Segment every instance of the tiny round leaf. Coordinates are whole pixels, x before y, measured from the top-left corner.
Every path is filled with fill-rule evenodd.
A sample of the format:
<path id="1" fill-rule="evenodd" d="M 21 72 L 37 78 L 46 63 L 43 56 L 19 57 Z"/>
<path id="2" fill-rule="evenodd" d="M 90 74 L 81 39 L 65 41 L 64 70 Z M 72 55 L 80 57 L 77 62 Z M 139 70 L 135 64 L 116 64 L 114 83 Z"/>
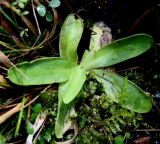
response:
<path id="1" fill-rule="evenodd" d="M 49 5 L 50 7 L 55 8 L 59 7 L 61 3 L 60 0 L 51 0 L 49 3 Z"/>
<path id="2" fill-rule="evenodd" d="M 42 105 L 39 103 L 35 105 L 33 109 L 33 112 L 38 114 L 41 110 L 42 109 Z"/>
<path id="3" fill-rule="evenodd" d="M 29 13 L 29 11 L 25 11 L 21 14 L 24 15 L 28 15 Z"/>
<path id="4" fill-rule="evenodd" d="M 16 2 L 11 3 L 11 6 L 15 6 L 19 3 L 15 1 Z"/>
<path id="5" fill-rule="evenodd" d="M 53 15 L 51 13 L 47 13 L 49 14 L 46 14 L 46 21 L 51 22 L 53 19 Z"/>
<path id="6" fill-rule="evenodd" d="M 44 5 L 40 4 L 37 6 L 37 11 L 40 16 L 44 17 L 46 14 L 46 7 Z"/>
<path id="7" fill-rule="evenodd" d="M 115 144 L 124 144 L 124 141 L 123 136 L 119 135 L 115 137 Z"/>
<path id="8" fill-rule="evenodd" d="M 24 3 L 20 2 L 19 1 L 18 6 L 19 8 L 24 9 L 25 6 Z"/>
<path id="9" fill-rule="evenodd" d="M 32 123 L 28 122 L 27 122 L 26 126 L 26 130 L 28 134 L 33 134 L 34 132 L 34 128 Z"/>

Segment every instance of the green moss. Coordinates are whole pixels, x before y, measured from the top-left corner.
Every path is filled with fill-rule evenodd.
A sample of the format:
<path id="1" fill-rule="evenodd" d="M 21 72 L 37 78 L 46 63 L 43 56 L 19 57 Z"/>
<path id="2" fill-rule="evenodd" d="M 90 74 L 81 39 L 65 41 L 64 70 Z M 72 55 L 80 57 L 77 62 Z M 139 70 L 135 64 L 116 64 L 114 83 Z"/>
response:
<path id="1" fill-rule="evenodd" d="M 79 127 L 79 133 L 77 138 L 76 141 L 78 144 L 83 144 L 81 143 L 90 144 L 94 143 L 98 144 L 105 143 L 111 142 L 109 143 L 114 143 L 116 135 L 120 134 L 124 135 L 126 134 L 122 131 L 125 131 L 126 127 L 129 128 L 136 128 L 139 126 L 139 122 L 143 120 L 142 115 L 131 111 L 126 109 L 115 103 L 105 94 L 103 90 L 96 81 L 95 81 L 91 83 L 93 86 L 97 85 L 96 90 L 94 86 L 94 94 L 93 92 L 93 88 L 89 85 L 86 84 L 84 89 L 85 93 L 86 100 L 83 105 L 82 104 L 80 108 L 78 108 L 77 120 Z M 122 92 L 126 92 L 125 91 L 126 84 L 124 80 L 124 91 Z"/>

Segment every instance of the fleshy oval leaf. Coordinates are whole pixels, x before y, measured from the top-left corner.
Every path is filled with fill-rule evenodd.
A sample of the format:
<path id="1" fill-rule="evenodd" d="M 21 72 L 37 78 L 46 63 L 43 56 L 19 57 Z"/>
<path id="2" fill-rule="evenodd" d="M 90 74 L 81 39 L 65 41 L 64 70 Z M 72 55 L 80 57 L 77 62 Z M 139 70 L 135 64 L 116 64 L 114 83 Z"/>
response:
<path id="1" fill-rule="evenodd" d="M 42 58 L 29 62 L 24 62 L 16 65 L 16 67 L 11 67 L 8 72 L 8 77 L 10 81 L 16 84 L 21 85 L 38 85 L 56 83 L 63 82 L 69 79 L 72 70 L 74 66 L 76 65 L 71 62 L 67 60 L 65 60 L 61 58 L 49 57 L 51 58 Z"/>
<path id="2" fill-rule="evenodd" d="M 143 53 L 148 50 L 151 46 L 153 42 L 153 41 L 152 37 L 146 34 L 137 34 L 124 38 L 114 41 L 111 43 L 105 46 L 97 51 L 90 51 L 87 56 L 84 57 L 86 58 L 82 58 L 81 66 L 85 68 L 86 69 L 97 68 L 101 67 L 105 67 L 113 65 L 129 59 L 137 56 Z"/>
<path id="3" fill-rule="evenodd" d="M 113 100 L 114 102 L 118 103 L 123 107 L 135 112 L 141 113 L 145 113 L 151 110 L 152 106 L 152 103 L 150 97 L 147 96 L 142 89 L 141 89 L 133 83 L 130 81 L 122 77 L 117 74 L 112 72 L 108 72 L 103 70 L 93 70 L 93 75 L 102 85 L 107 96 Z"/>
<path id="4" fill-rule="evenodd" d="M 63 58 L 68 59 L 76 63 L 77 63 L 78 58 L 77 53 L 77 48 L 82 35 L 83 29 L 83 23 L 81 19 L 77 18 L 76 17 L 74 14 L 70 14 L 66 19 L 63 24 L 61 29 L 60 36 L 60 41 L 59 45 L 60 51 L 60 56 Z"/>
<path id="5" fill-rule="evenodd" d="M 60 0 L 51 0 L 49 3 L 49 5 L 50 7 L 55 8 L 59 7 L 61 3 Z"/>
<path id="6" fill-rule="evenodd" d="M 117 135 L 115 138 L 115 144 L 124 144 L 124 137 L 120 135 Z"/>
<path id="7" fill-rule="evenodd" d="M 46 21 L 50 22 L 53 21 L 53 15 L 51 13 L 47 13 L 46 16 Z"/>
<path id="8" fill-rule="evenodd" d="M 44 5 L 40 4 L 37 6 L 37 11 L 40 16 L 44 17 L 46 14 L 46 7 Z"/>

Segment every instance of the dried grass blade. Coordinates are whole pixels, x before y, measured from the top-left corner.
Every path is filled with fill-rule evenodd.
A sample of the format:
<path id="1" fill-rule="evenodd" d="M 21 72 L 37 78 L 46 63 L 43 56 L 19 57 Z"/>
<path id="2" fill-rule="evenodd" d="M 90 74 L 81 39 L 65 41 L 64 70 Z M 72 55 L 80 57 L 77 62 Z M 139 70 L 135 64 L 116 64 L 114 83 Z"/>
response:
<path id="1" fill-rule="evenodd" d="M 15 68 L 19 73 L 27 79 L 29 79 L 27 76 L 14 65 L 3 52 L 0 50 L 0 60 L 6 67 L 10 68 L 11 66 Z"/>

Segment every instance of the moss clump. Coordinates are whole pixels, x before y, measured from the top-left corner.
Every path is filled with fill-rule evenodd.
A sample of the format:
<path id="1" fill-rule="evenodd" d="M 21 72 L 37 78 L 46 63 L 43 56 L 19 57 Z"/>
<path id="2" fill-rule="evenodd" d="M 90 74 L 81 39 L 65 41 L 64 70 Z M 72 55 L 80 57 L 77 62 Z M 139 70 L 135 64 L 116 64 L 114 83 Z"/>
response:
<path id="1" fill-rule="evenodd" d="M 88 144 L 93 144 L 91 143 L 100 144 L 110 142 L 110 143 L 114 143 L 114 138 L 115 140 L 116 135 L 120 134 L 125 135 L 124 130 L 125 132 L 127 127 L 128 129 L 133 128 L 138 128 L 139 126 L 139 122 L 143 120 L 142 115 L 131 111 L 126 109 L 115 103 L 105 94 L 101 86 L 98 82 L 94 81 L 88 81 L 85 85 L 85 86 L 83 90 L 84 92 L 85 90 L 84 97 L 86 97 L 85 101 L 81 106 L 78 111 L 77 118 L 77 122 L 79 126 L 79 133 L 76 142 L 79 144 L 83 143 Z M 96 90 L 95 88 L 96 85 Z"/>

